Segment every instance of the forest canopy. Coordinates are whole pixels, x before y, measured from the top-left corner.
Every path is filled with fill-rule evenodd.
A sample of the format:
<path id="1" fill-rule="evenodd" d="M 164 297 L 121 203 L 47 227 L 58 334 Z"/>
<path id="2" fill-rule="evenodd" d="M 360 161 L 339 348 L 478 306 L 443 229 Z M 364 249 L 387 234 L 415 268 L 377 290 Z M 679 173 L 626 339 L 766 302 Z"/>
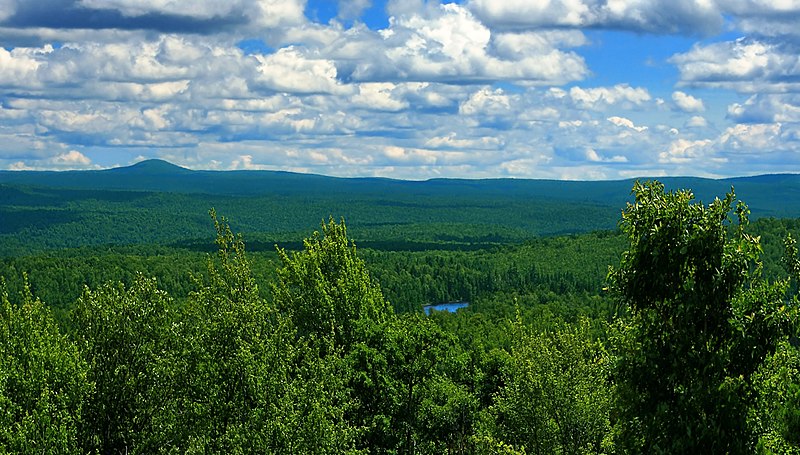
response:
<path id="1" fill-rule="evenodd" d="M 546 238 L 481 250 L 390 251 L 356 248 L 343 220 L 330 219 L 293 251 L 280 248 L 268 256 L 246 252 L 244 238 L 234 233 L 227 219 L 211 214 L 216 233 L 216 253 L 206 254 L 153 246 L 154 256 L 133 248 L 76 259 L 72 254 L 10 258 L 3 263 L 0 291 L 0 452 L 5 453 L 567 453 L 800 453 L 800 352 L 797 348 L 800 264 L 794 237 L 796 221 L 768 219 L 749 224 L 747 207 L 731 193 L 704 205 L 688 190 L 667 191 L 659 182 L 636 183 L 632 200 L 623 211 L 619 231 Z M 468 300 L 470 306 L 456 312 L 421 313 L 422 303 Z M 43 298 L 76 287 L 75 299 L 52 306 Z M 64 272 L 35 275 L 36 269 Z M 178 269 L 190 279 L 175 278 Z M 128 272 L 131 263 L 142 270 Z"/>

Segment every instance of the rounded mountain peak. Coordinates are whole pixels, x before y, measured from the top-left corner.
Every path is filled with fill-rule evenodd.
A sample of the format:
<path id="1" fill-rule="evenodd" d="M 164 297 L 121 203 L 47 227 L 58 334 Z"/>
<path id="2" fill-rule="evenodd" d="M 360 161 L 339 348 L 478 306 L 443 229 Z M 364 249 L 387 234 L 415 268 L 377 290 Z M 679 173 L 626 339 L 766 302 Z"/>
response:
<path id="1" fill-rule="evenodd" d="M 190 170 L 161 159 L 147 159 L 126 167 L 117 168 L 115 171 L 120 172 L 119 171 L 131 173 L 144 174 L 170 174 L 191 172 Z"/>

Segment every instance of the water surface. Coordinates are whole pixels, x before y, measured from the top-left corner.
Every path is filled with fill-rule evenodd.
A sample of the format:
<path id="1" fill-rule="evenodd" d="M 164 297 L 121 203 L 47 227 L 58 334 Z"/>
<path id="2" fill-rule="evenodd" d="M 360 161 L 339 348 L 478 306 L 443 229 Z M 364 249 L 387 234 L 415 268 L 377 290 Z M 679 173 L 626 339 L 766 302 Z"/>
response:
<path id="1" fill-rule="evenodd" d="M 469 302 L 452 302 L 448 303 L 443 303 L 428 305 L 424 305 L 423 309 L 426 315 L 429 315 L 431 311 L 443 311 L 456 312 L 458 309 L 467 307 L 469 304 Z"/>

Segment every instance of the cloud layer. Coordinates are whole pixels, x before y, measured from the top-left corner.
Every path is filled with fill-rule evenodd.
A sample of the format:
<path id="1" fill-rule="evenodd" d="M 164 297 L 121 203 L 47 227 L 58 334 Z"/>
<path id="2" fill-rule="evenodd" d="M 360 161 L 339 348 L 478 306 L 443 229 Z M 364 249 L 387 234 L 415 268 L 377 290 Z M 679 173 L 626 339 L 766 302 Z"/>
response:
<path id="1" fill-rule="evenodd" d="M 340 0 L 336 10 L 319 19 L 324 3 L 301 0 L 197 0 L 189 7 L 177 0 L 0 0 L 0 169 L 70 169 L 127 164 L 145 157 L 161 157 L 192 168 L 233 169 L 284 169 L 338 175 L 377 175 L 404 178 L 505 176 L 590 179 L 653 175 L 689 175 L 723 176 L 800 170 L 800 37 L 794 25 L 800 16 L 800 5 L 760 1 L 682 0 L 671 2 L 614 0 L 553 0 L 544 8 L 539 3 L 519 0 L 476 0 L 443 4 L 432 0 L 373 2 L 366 0 Z M 634 50 L 643 33 L 673 52 L 659 58 L 656 51 L 631 52 L 624 71 L 591 56 L 603 55 L 605 40 L 620 39 Z M 636 77 L 655 70 L 660 79 Z"/>

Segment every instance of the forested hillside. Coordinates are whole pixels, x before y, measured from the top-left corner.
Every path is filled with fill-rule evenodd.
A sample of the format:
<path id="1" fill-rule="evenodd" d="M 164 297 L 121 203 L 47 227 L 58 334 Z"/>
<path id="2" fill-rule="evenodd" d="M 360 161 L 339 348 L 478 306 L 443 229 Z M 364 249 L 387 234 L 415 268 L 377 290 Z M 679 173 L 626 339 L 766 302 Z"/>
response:
<path id="1" fill-rule="evenodd" d="M 102 191 L 14 185 L 3 188 L 3 211 L 24 217 L 3 225 L 0 304 L 0 453 L 442 453 L 509 454 L 532 453 L 800 453 L 800 358 L 798 328 L 800 260 L 794 240 L 800 235 L 800 220 L 761 217 L 749 223 L 750 210 L 724 191 L 699 202 L 689 191 L 669 191 L 659 183 L 634 184 L 631 200 L 611 210 L 596 202 L 530 201 L 499 190 L 478 196 L 390 193 L 346 200 L 332 193 L 306 200 L 285 196 L 168 193 L 149 188 Z M 470 305 L 455 312 L 421 313 L 424 304 L 466 301 Z M 194 175 L 158 162 L 144 164 L 149 175 Z M 320 213 L 340 203 L 347 221 Z M 230 220 L 206 212 L 211 205 L 232 214 Z"/>
<path id="2" fill-rule="evenodd" d="M 352 237 L 362 245 L 383 249 L 423 250 L 446 245 L 452 249 L 471 249 L 521 242 L 533 237 L 616 229 L 621 209 L 629 200 L 633 180 L 596 182 L 503 179 L 406 181 L 383 179 L 347 179 L 269 171 L 193 171 L 152 159 L 129 167 L 97 171 L 40 172 L 30 171 L 0 171 L 0 256 L 23 255 L 56 249 L 106 245 L 207 243 L 212 236 L 205 214 L 213 207 L 225 212 L 235 230 L 244 234 L 252 248 L 271 250 L 275 243 L 298 243 L 309 230 L 331 215 L 346 218 Z M 734 179 L 666 178 L 667 189 L 692 188 L 698 199 L 707 203 L 735 186 L 738 196 L 749 203 L 754 217 L 797 218 L 800 214 L 800 175 L 776 175 Z"/>

